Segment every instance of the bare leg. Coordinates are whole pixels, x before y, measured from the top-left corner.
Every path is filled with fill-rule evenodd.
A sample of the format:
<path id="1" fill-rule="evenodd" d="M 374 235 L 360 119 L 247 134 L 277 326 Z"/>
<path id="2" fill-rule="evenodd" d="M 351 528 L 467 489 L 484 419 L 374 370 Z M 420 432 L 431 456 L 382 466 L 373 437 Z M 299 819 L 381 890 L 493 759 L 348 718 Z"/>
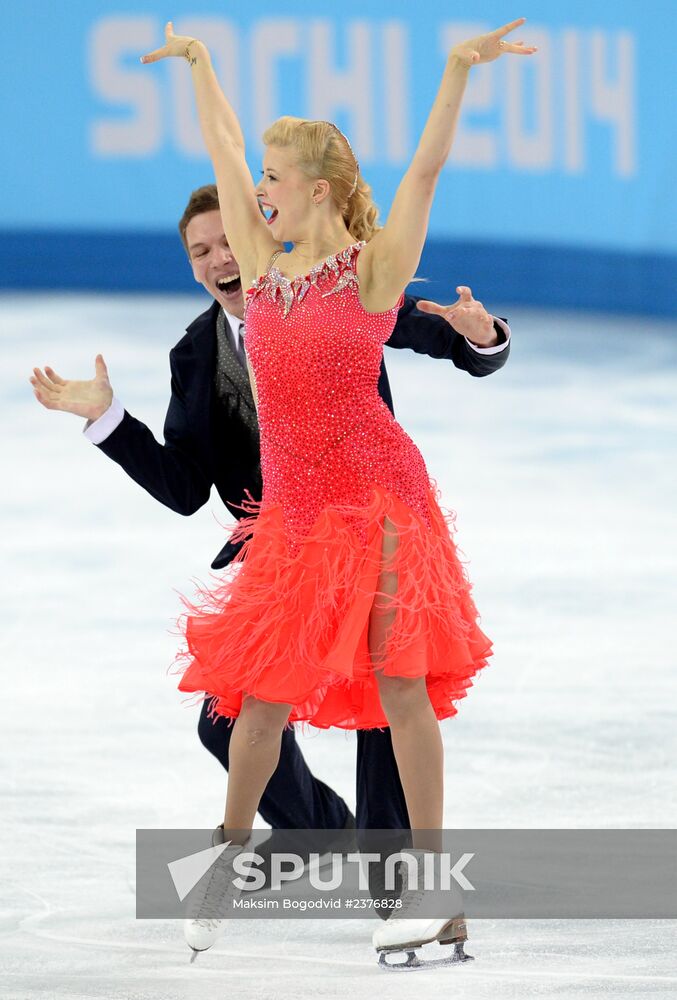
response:
<path id="1" fill-rule="evenodd" d="M 287 704 L 268 703 L 249 696 L 243 700 L 241 712 L 234 724 L 230 742 L 229 757 L 230 766 L 224 823 L 224 830 L 228 838 L 235 843 L 244 843 L 251 832 L 256 812 L 265 789 L 279 761 L 282 732 L 290 714 L 291 706 Z"/>
<path id="2" fill-rule="evenodd" d="M 382 706 L 391 728 L 392 742 L 412 828 L 414 847 L 441 850 L 441 830 L 443 819 L 443 748 L 439 725 L 427 693 L 425 678 L 386 677 L 378 668 L 387 659 L 387 638 L 396 614 L 391 597 L 397 593 L 397 573 L 390 568 L 398 543 L 396 526 L 386 517 L 384 523 L 385 532 L 382 549 L 383 563 L 377 586 L 379 593 L 374 600 L 369 625 L 369 647 L 377 678 Z M 427 835 L 415 831 L 436 831 Z"/>

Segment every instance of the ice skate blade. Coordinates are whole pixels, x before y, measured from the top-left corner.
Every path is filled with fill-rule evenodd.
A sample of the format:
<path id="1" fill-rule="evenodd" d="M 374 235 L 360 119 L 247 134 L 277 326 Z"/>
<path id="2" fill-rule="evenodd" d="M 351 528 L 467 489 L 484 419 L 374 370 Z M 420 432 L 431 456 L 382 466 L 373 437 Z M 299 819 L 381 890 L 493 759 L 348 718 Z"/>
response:
<path id="1" fill-rule="evenodd" d="M 389 971 L 396 971 L 412 969 L 429 969 L 455 965 L 474 960 L 474 956 L 466 954 L 464 950 L 463 942 L 456 942 L 452 954 L 436 959 L 420 959 L 413 948 L 401 947 L 382 950 L 379 954 L 379 968 Z M 394 956 L 404 954 L 408 957 L 403 961 L 388 962 L 387 955 Z"/>

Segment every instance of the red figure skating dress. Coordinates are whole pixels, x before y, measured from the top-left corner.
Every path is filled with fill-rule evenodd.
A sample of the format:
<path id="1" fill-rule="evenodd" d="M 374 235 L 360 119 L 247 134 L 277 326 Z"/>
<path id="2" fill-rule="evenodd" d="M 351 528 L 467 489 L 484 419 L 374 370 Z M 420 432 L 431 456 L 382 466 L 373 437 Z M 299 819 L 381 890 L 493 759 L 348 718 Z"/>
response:
<path id="1" fill-rule="evenodd" d="M 396 611 L 388 637 L 386 657 L 378 665 L 387 674 L 413 678 L 425 675 L 429 697 L 439 720 L 456 714 L 456 706 L 491 652 L 491 644 L 477 624 L 477 612 L 451 537 L 453 515 L 441 513 L 436 485 L 430 480 L 421 454 L 376 391 L 383 348 L 394 327 L 400 304 L 383 313 L 368 313 L 360 303 L 356 267 L 362 241 L 317 264 L 307 275 L 289 280 L 273 265 L 246 293 L 245 314 L 246 348 L 256 378 L 263 486 L 262 502 L 245 501 L 246 516 L 232 530 L 231 540 L 248 539 L 215 588 L 200 590 L 199 602 L 183 599 L 189 611 L 178 620 L 187 642 L 176 658 L 184 669 L 180 690 L 210 693 L 212 714 L 237 717 L 244 695 L 293 705 L 289 721 L 308 721 L 317 727 L 368 728 L 387 726 L 368 645 L 369 620 L 381 568 L 397 571 Z M 394 560 L 383 567 L 382 550 L 385 516 L 396 526 L 398 539 Z"/>

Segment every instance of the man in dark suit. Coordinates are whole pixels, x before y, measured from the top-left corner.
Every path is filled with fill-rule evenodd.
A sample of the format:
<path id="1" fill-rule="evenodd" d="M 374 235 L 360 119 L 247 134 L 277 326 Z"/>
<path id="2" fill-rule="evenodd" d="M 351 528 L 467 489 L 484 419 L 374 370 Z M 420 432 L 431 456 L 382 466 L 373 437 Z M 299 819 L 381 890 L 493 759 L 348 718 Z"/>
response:
<path id="1" fill-rule="evenodd" d="M 243 336 L 243 297 L 238 268 L 224 234 L 214 184 L 194 191 L 178 226 L 195 278 L 214 299 L 210 307 L 190 324 L 185 335 L 170 352 L 171 397 L 164 427 L 164 444 L 159 444 L 148 427 L 128 413 L 113 394 L 103 357 L 97 355 L 95 379 L 87 382 L 64 381 L 51 368 L 35 369 L 32 382 L 37 399 L 48 408 L 65 410 L 88 418 L 84 434 L 152 496 L 180 514 L 191 515 L 208 501 L 213 484 L 227 509 L 237 518 L 247 490 L 258 500 L 262 496 L 258 422 L 246 365 Z M 473 376 L 485 376 L 501 368 L 508 358 L 510 331 L 505 321 L 490 316 L 467 288 L 461 288 L 459 301 L 448 308 L 406 296 L 387 346 L 449 360 Z M 280 760 L 260 804 L 260 814 L 273 828 L 298 829 L 342 828 L 356 823 L 343 799 L 311 774 L 291 729 L 283 731 Z M 363 829 L 409 829 L 409 820 L 388 729 L 357 732 L 357 827 Z M 205 700 L 197 729 L 204 746 L 228 769 L 230 727 L 224 717 L 211 722 Z M 240 547 L 227 543 L 211 564 L 217 570 L 229 564 Z M 394 406 L 383 361 L 378 386 L 380 395 L 392 411 Z"/>

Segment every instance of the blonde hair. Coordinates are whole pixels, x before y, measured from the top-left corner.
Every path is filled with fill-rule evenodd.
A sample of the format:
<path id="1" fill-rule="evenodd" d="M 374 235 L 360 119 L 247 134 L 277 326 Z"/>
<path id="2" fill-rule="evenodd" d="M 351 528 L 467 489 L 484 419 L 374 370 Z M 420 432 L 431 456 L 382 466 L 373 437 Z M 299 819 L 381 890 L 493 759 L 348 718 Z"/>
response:
<path id="1" fill-rule="evenodd" d="M 338 129 L 329 122 L 308 120 L 291 116 L 283 116 L 275 121 L 263 134 L 263 143 L 267 146 L 292 147 L 298 156 L 298 168 L 310 178 L 323 178 L 330 183 L 332 201 L 341 212 L 348 231 L 356 241 L 363 240 L 368 242 L 381 227 L 377 224 L 378 209 L 373 200 L 371 189 L 358 170 L 357 183 L 354 190 L 357 161 L 346 139 Z"/>

